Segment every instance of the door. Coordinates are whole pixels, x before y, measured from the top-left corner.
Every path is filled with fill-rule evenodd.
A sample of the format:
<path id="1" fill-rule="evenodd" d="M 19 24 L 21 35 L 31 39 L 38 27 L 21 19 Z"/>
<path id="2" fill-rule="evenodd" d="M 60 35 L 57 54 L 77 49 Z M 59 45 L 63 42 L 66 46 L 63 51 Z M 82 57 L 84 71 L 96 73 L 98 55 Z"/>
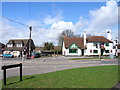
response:
<path id="1" fill-rule="evenodd" d="M 84 54 L 84 49 L 80 50 L 82 51 L 82 57 Z"/>
<path id="2" fill-rule="evenodd" d="M 103 56 L 104 50 L 105 49 L 101 49 L 101 56 Z"/>

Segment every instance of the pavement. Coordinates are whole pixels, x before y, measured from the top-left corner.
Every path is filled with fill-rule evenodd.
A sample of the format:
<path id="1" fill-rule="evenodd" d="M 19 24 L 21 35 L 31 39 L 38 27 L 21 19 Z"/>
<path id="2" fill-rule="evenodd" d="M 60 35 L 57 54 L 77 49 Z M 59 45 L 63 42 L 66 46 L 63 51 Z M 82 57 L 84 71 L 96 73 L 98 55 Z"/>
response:
<path id="1" fill-rule="evenodd" d="M 6 65 L 17 64 L 22 63 L 23 67 L 23 75 L 29 75 L 40 74 L 45 73 L 52 72 L 60 70 L 70 69 L 72 68 L 87 67 L 95 66 L 108 65 L 118 65 L 118 59 L 104 59 L 98 60 L 100 59 L 96 60 L 98 59 L 93 60 L 95 59 L 91 60 L 93 59 L 85 60 L 71 60 L 69 59 L 74 57 L 64 57 L 58 56 L 60 57 L 55 56 L 57 57 L 53 57 L 41 58 L 31 59 L 21 60 L 21 58 L 5 58 L 1 60 L 0 59 L 0 63 L 2 63 L 1 66 Z M 19 67 L 15 68 L 7 69 L 7 77 L 15 76 L 19 76 Z M 1 73 L 4 71 L 0 70 L 0 74 Z M 0 78 L 1 80 L 2 78 L 2 74 Z"/>

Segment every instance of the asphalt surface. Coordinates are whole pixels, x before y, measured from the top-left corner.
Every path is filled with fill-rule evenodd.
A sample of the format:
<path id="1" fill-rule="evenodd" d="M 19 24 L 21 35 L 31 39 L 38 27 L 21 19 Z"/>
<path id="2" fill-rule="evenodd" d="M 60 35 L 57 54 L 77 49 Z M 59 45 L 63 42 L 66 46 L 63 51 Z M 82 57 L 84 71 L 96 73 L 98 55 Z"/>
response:
<path id="1" fill-rule="evenodd" d="M 23 75 L 29 75 L 40 74 L 45 73 L 52 72 L 60 70 L 75 68 L 84 67 L 96 66 L 105 65 L 118 65 L 118 60 L 116 59 L 109 59 L 95 60 L 97 59 L 93 60 L 95 59 L 90 60 L 92 59 L 86 60 L 71 60 L 69 59 L 74 57 L 48 57 L 46 58 L 41 58 L 31 59 L 21 60 L 21 58 L 2 58 L 4 59 L 0 60 L 1 66 L 6 65 L 17 64 L 22 63 L 23 67 Z M 7 69 L 7 77 L 15 76 L 19 76 L 19 67 L 15 68 Z M 1 69 L 0 73 L 1 73 L 0 77 L 1 75 L 0 80 L 2 77 L 2 72 L 3 72 Z"/>

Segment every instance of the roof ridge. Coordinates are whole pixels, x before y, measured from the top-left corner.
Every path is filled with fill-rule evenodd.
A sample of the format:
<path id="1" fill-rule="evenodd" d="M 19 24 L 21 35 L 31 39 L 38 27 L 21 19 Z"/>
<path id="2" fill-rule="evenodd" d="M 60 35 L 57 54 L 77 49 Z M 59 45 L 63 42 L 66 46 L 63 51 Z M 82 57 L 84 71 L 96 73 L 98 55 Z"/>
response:
<path id="1" fill-rule="evenodd" d="M 29 40 L 27 39 L 9 39 L 12 40 Z"/>

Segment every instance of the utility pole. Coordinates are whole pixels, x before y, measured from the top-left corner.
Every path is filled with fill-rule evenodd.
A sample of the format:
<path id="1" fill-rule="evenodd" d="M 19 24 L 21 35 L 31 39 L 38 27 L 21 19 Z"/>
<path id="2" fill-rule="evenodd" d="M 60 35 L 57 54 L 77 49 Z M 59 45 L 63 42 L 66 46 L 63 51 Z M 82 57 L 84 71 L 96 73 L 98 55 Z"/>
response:
<path id="1" fill-rule="evenodd" d="M 100 50 L 99 55 L 99 60 L 101 60 L 101 44 L 99 42 L 99 48 Z"/>
<path id="2" fill-rule="evenodd" d="M 30 32 L 29 41 L 29 59 L 31 56 L 31 36 L 32 26 L 29 27 Z"/>
<path id="3" fill-rule="evenodd" d="M 119 41 L 118 43 L 118 37 L 115 37 L 115 41 L 114 39 L 115 43 L 115 55 L 117 58 L 118 54 L 118 45 Z"/>
<path id="4" fill-rule="evenodd" d="M 118 42 L 119 41 L 115 40 L 116 43 L 115 48 L 115 50 L 116 48 L 115 53 L 116 58 L 118 53 L 117 52 L 118 46 Z"/>

